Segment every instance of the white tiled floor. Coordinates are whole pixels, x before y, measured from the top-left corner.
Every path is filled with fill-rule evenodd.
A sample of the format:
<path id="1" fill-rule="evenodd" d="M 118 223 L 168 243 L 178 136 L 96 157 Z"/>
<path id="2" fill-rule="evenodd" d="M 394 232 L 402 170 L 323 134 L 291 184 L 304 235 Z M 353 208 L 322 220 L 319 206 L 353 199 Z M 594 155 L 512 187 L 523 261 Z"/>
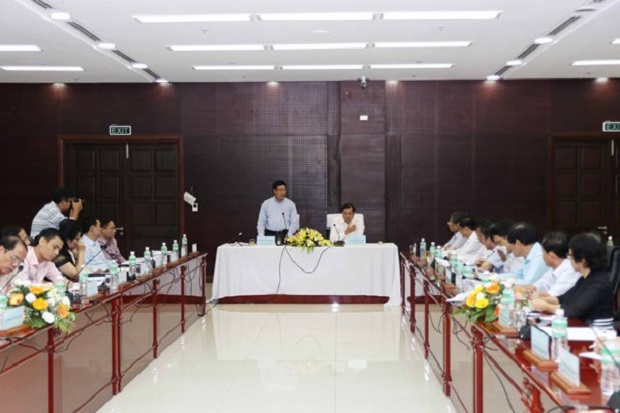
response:
<path id="1" fill-rule="evenodd" d="M 413 340 L 401 318 L 400 309 L 384 310 L 382 305 L 344 305 L 334 308 L 328 305 L 275 305 L 219 305 L 191 327 L 186 334 L 169 347 L 142 373 L 126 386 L 124 390 L 100 409 L 100 413 L 175 412 L 187 409 L 218 413 L 248 412 L 291 413 L 373 413 L 377 412 L 450 413 L 455 411 L 450 401 L 443 396 L 439 383 L 432 374 L 425 373 L 425 364 L 420 348 Z"/>

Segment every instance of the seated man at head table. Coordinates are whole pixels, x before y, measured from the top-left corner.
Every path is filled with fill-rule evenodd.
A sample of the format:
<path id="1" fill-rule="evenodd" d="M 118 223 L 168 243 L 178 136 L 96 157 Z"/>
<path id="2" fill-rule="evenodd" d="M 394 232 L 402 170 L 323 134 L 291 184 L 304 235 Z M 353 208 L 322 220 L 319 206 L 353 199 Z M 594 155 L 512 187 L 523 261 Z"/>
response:
<path id="1" fill-rule="evenodd" d="M 467 214 L 463 212 L 453 212 L 450 216 L 447 224 L 448 228 L 453 235 L 449 241 L 444 245 L 443 250 L 446 251 L 457 249 L 461 247 L 465 243 L 467 239 L 462 236 L 460 232 L 459 222 L 461 218 Z"/>
<path id="2" fill-rule="evenodd" d="M 20 273 L 20 267 L 23 269 L 22 265 L 27 255 L 27 246 L 17 236 L 4 236 L 0 238 L 0 294 L 5 294 L 11 287 L 11 283 L 16 276 Z"/>
<path id="3" fill-rule="evenodd" d="M 292 235 L 299 229 L 299 225 L 295 203 L 286 197 L 287 193 L 287 187 L 285 182 L 281 180 L 275 180 L 272 185 L 273 196 L 262 203 L 257 224 L 257 231 L 259 236 L 270 235 L 275 236 L 280 240 L 284 240 L 284 238 Z"/>
<path id="4" fill-rule="evenodd" d="M 498 252 L 498 248 L 493 239 L 492 229 L 494 225 L 490 220 L 487 220 L 478 226 L 476 230 L 479 240 L 485 249 L 481 256 L 475 260 L 475 265 L 478 267 L 479 271 L 487 271 L 492 272 L 496 268 L 501 267 L 502 261 Z"/>
<path id="5" fill-rule="evenodd" d="M 77 220 L 82 209 L 83 205 L 81 199 L 74 198 L 74 193 L 70 189 L 64 188 L 57 188 L 52 194 L 52 201 L 41 208 L 35 216 L 32 223 L 30 236 L 34 239 L 43 229 L 50 228 L 58 229 L 60 222 L 67 218 L 66 213 L 70 219 Z"/>
<path id="6" fill-rule="evenodd" d="M 82 224 L 82 242 L 86 245 L 84 261 L 86 267 L 99 272 L 103 272 L 109 269 L 114 261 L 108 260 L 102 252 L 106 247 L 98 242 L 97 241 L 101 234 L 101 225 L 99 220 L 94 218 L 84 218 Z"/>
<path id="7" fill-rule="evenodd" d="M 532 284 L 542 277 L 549 269 L 546 264 L 543 258 L 542 247 L 537 241 L 536 229 L 531 224 L 524 222 L 519 222 L 510 227 L 507 236 L 508 242 L 515 256 L 525 258 L 522 266 L 513 272 L 500 274 L 500 278 L 505 279 L 514 279 L 516 285 L 528 284 Z"/>
<path id="8" fill-rule="evenodd" d="M 470 215 L 464 215 L 459 221 L 460 233 L 467 241 L 459 248 L 454 250 L 461 261 L 466 262 L 470 261 L 472 256 L 478 253 L 483 246 L 478 239 L 476 232 L 477 223 L 474 217 Z"/>
<path id="9" fill-rule="evenodd" d="M 346 241 L 347 237 L 351 235 L 364 235 L 364 229 L 365 231 L 364 223 L 355 215 L 356 209 L 352 203 L 345 203 L 341 208 L 341 216 L 334 219 L 332 227 L 330 230 L 330 241 L 335 242 L 342 241 Z"/>
<path id="10" fill-rule="evenodd" d="M 504 219 L 495 223 L 490 229 L 493 241 L 496 245 L 495 251 L 500 260 L 501 261 L 489 262 L 493 267 L 493 271 L 497 273 L 507 273 L 514 272 L 523 265 L 524 257 L 516 257 L 512 251 L 512 247 L 508 242 L 507 235 L 510 228 L 514 223 L 510 220 Z"/>
<path id="11" fill-rule="evenodd" d="M 565 233 L 558 231 L 546 233 L 542 241 L 543 258 L 546 264 L 550 269 L 537 281 L 534 284 L 517 286 L 516 288 L 536 297 L 554 296 L 557 297 L 563 294 L 573 287 L 581 277 L 581 274 L 574 269 L 567 257 L 568 249 L 568 239 Z"/>
<path id="12" fill-rule="evenodd" d="M 60 279 L 63 279 L 62 275 L 53 262 L 64 245 L 61 235 L 58 229 L 52 228 L 48 228 L 41 231 L 34 241 L 33 246 L 29 246 L 27 255 L 24 261 L 24 271 L 17 277 L 21 279 L 26 279 L 34 283 L 55 282 Z"/>
<path id="13" fill-rule="evenodd" d="M 15 224 L 4 227 L 0 233 L 0 237 L 9 236 L 16 236 L 28 246 L 31 242 L 30 238 L 24 227 L 20 225 Z"/>
<path id="14" fill-rule="evenodd" d="M 607 250 L 597 233 L 582 233 L 570 238 L 568 256 L 572 267 L 582 276 L 573 287 L 563 294 L 557 297 L 549 295 L 544 297 L 534 298 L 531 302 L 532 309 L 553 314 L 558 309 L 563 309 L 566 317 L 577 318 L 585 322 L 592 322 L 593 326 L 605 328 L 612 326 L 614 301 L 613 290 L 606 268 L 607 262 Z"/>

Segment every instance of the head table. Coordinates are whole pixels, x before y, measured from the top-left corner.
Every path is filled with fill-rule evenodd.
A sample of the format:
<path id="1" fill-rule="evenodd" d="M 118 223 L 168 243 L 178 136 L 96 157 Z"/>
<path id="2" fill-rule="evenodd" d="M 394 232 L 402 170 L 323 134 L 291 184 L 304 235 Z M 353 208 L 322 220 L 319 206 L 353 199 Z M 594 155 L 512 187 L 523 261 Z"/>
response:
<path id="1" fill-rule="evenodd" d="M 213 301 L 228 297 L 276 295 L 301 296 L 356 296 L 387 297 L 386 307 L 399 306 L 401 301 L 398 250 L 394 243 L 380 244 L 349 245 L 342 247 L 318 247 L 309 253 L 298 247 L 282 246 L 251 246 L 235 244 L 226 244 L 218 247 L 213 282 Z"/>

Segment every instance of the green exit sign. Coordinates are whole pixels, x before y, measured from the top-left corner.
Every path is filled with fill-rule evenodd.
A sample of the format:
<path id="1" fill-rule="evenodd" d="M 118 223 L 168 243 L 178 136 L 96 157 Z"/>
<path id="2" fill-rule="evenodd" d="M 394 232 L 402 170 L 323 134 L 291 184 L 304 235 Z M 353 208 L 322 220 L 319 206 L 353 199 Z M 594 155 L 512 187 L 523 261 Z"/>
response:
<path id="1" fill-rule="evenodd" d="M 131 135 L 132 133 L 131 126 L 127 125 L 111 125 L 109 128 L 109 135 L 114 136 L 124 136 Z"/>
<path id="2" fill-rule="evenodd" d="M 602 131 L 605 132 L 620 132 L 620 121 L 604 121 L 602 125 Z"/>

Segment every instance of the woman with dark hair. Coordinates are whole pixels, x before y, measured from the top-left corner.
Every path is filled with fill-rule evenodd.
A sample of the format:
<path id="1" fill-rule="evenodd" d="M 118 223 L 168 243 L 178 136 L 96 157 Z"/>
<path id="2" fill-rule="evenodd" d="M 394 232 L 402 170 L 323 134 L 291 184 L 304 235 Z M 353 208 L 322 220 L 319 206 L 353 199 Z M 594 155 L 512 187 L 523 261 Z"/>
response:
<path id="1" fill-rule="evenodd" d="M 82 232 L 81 225 L 73 220 L 67 219 L 60 223 L 59 228 L 64 244 L 59 253 L 53 261 L 56 266 L 66 278 L 77 283 L 79 276 L 79 271 L 84 265 L 86 245 L 81 240 Z"/>
<path id="2" fill-rule="evenodd" d="M 575 285 L 565 293 L 557 297 L 549 296 L 532 300 L 532 309 L 553 313 L 559 308 L 563 309 L 566 317 L 578 318 L 584 321 L 589 321 L 598 326 L 610 326 L 613 320 L 613 291 L 608 274 L 605 270 L 607 260 L 606 249 L 598 235 L 593 233 L 583 233 L 575 236 L 570 240 L 568 256 L 574 269 L 582 275 Z"/>
<path id="3" fill-rule="evenodd" d="M 41 283 L 45 280 L 55 282 L 62 275 L 53 262 L 56 257 L 62 248 L 64 243 L 60 233 L 57 229 L 51 228 L 46 228 L 37 236 L 33 245 L 28 247 L 28 252 L 24 261 L 24 271 L 20 278 L 25 278 L 35 283 Z"/>

